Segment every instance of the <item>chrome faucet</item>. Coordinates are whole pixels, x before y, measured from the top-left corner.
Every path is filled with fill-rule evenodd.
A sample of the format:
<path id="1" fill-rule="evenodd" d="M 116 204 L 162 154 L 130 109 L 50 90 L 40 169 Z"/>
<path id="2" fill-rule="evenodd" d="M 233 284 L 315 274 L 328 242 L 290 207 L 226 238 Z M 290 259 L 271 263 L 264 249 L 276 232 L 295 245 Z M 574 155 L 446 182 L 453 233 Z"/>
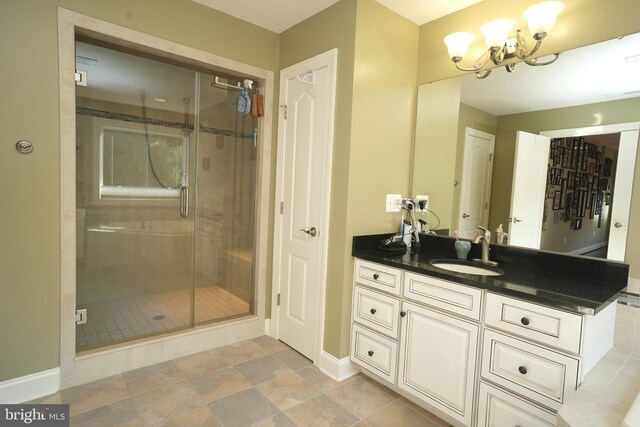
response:
<path id="1" fill-rule="evenodd" d="M 480 243 L 482 250 L 481 255 L 481 259 L 475 259 L 472 261 L 477 261 L 489 265 L 497 265 L 497 263 L 489 260 L 489 255 L 491 235 L 490 231 L 484 227 L 480 226 L 477 226 L 477 236 L 474 238 L 473 243 Z"/>

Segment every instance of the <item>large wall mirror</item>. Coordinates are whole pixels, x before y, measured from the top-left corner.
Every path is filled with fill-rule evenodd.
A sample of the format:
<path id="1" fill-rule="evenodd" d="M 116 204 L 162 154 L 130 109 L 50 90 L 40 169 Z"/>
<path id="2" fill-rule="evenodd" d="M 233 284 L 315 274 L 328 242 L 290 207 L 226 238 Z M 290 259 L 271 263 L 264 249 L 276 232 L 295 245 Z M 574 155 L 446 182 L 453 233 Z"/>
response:
<path id="1" fill-rule="evenodd" d="M 624 260 L 624 255 L 640 122 L 640 33 L 564 52 L 552 65 L 535 67 L 520 63 L 512 73 L 498 67 L 486 79 L 478 79 L 471 74 L 419 86 L 418 96 L 412 194 L 429 195 L 429 208 L 434 212 L 427 217 L 430 228 L 447 230 L 451 236 L 456 229 L 461 236 L 470 238 L 478 224 L 494 231 L 501 225 L 508 237 L 502 243 L 553 251 L 620 260 Z"/>

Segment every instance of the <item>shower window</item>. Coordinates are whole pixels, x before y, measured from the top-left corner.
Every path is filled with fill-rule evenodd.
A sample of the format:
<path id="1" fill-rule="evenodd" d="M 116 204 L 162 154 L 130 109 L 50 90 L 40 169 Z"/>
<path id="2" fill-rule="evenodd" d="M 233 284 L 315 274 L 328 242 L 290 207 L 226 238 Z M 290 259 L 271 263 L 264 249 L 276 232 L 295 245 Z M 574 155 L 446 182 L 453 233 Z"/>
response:
<path id="1" fill-rule="evenodd" d="M 111 127 L 102 127 L 100 142 L 100 198 L 153 197 L 179 197 L 179 188 L 186 184 L 186 160 L 187 140 L 186 136 Z"/>

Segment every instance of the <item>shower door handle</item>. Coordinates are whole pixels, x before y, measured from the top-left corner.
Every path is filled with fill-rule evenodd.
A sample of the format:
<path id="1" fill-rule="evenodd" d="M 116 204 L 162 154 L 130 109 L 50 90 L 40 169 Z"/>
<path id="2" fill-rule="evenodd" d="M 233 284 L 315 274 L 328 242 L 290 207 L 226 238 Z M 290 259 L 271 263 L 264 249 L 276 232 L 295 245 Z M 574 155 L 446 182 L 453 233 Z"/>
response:
<path id="1" fill-rule="evenodd" d="M 180 214 L 183 218 L 187 218 L 189 214 L 189 190 L 187 186 L 182 186 L 180 190 Z"/>

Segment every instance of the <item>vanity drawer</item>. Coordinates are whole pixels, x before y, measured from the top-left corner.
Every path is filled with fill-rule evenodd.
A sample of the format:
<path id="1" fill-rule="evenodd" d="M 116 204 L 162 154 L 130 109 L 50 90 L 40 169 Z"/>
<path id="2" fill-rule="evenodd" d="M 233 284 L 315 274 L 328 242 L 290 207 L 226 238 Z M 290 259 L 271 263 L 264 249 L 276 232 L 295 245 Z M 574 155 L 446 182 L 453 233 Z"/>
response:
<path id="1" fill-rule="evenodd" d="M 400 312 L 400 300 L 391 296 L 384 294 L 357 285 L 354 286 L 353 309 L 353 320 L 374 330 L 395 339 L 398 339 Z"/>
<path id="2" fill-rule="evenodd" d="M 406 272 L 404 279 L 404 296 L 407 298 L 469 318 L 479 321 L 481 308 L 482 294 L 482 290 L 462 285 L 452 282 L 428 276 Z"/>
<path id="3" fill-rule="evenodd" d="M 556 411 L 561 407 L 566 394 L 576 389 L 579 361 L 575 359 L 540 346 L 532 344 L 486 329 L 483 344 L 483 356 L 481 373 L 482 377 L 535 401 Z"/>
<path id="4" fill-rule="evenodd" d="M 580 347 L 583 323 L 583 316 L 546 307 L 491 293 L 487 293 L 485 323 L 499 329 L 577 354 L 580 354 Z"/>
<path id="5" fill-rule="evenodd" d="M 355 259 L 354 282 L 376 288 L 400 296 L 400 287 L 402 274 L 402 270 L 358 259 Z"/>
<path id="6" fill-rule="evenodd" d="M 556 426 L 556 417 L 555 415 L 524 400 L 485 383 L 480 381 L 478 401 L 478 412 L 477 427 L 493 427 L 516 426 L 539 427 L 552 427 Z"/>
<path id="7" fill-rule="evenodd" d="M 366 369 L 389 382 L 395 385 L 396 371 L 396 364 L 398 352 L 398 344 L 388 338 L 381 336 L 362 327 L 354 324 L 352 327 L 351 360 Z"/>

